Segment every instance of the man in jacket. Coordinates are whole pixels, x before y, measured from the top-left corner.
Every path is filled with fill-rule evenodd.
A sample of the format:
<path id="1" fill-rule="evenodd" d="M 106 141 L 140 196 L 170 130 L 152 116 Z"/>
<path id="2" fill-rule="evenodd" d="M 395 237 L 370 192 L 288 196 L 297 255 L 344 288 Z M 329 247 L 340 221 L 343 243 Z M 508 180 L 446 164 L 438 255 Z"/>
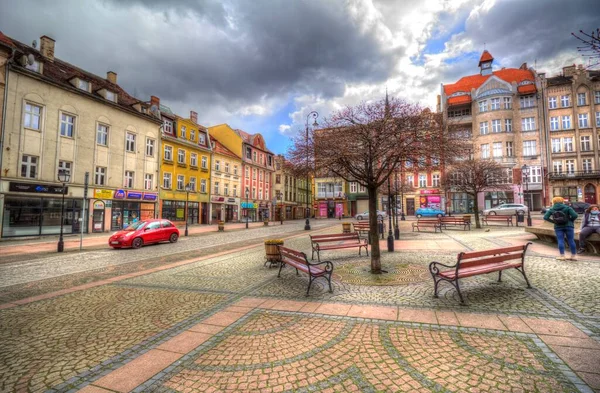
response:
<path id="1" fill-rule="evenodd" d="M 590 205 L 584 214 L 581 225 L 581 230 L 579 236 L 579 248 L 577 252 L 579 254 L 584 252 L 586 248 L 586 240 L 591 234 L 596 233 L 600 234 L 600 208 L 596 205 Z"/>
<path id="2" fill-rule="evenodd" d="M 565 247 L 564 238 L 567 237 L 567 241 L 571 252 L 571 256 L 568 260 L 577 260 L 577 251 L 574 239 L 574 222 L 578 217 L 577 213 L 570 207 L 564 204 L 564 199 L 561 197 L 554 197 L 552 200 L 553 206 L 547 210 L 543 218 L 546 221 L 553 223 L 560 254 L 557 258 L 557 260 L 565 260 Z M 556 221 L 558 217 L 564 217 L 564 222 L 558 222 Z M 558 215 L 554 213 L 559 212 Z"/>

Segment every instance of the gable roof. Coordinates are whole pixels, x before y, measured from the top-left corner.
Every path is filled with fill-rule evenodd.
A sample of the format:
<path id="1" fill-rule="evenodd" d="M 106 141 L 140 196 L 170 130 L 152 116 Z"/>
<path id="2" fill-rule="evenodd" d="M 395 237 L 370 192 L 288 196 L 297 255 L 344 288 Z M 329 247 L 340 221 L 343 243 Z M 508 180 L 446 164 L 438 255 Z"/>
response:
<path id="1" fill-rule="evenodd" d="M 255 143 L 256 139 L 259 134 L 250 134 L 244 131 L 239 129 L 235 129 L 234 131 L 242 138 L 243 142 L 252 145 L 252 146 L 269 153 L 274 154 L 266 147 L 266 143 L 264 149 L 259 148 Z"/>
<path id="2" fill-rule="evenodd" d="M 479 66 L 480 67 L 483 62 L 493 61 L 494 58 L 493 57 L 487 50 L 484 50 L 480 58 L 478 67 Z"/>
<path id="3" fill-rule="evenodd" d="M 504 69 L 498 70 L 489 75 L 483 75 L 477 74 L 463 77 L 453 84 L 447 84 L 443 85 L 444 93 L 449 96 L 457 92 L 463 92 L 470 93 L 472 89 L 476 89 L 478 88 L 493 75 L 509 83 L 515 82 L 518 84 L 526 80 L 535 81 L 535 77 L 532 71 L 512 68 L 508 68 Z M 525 85 L 528 86 L 533 86 L 535 89 L 535 85 Z"/>
<path id="4" fill-rule="evenodd" d="M 215 153 L 227 156 L 240 160 L 241 158 L 239 157 L 234 153 L 217 140 L 214 136 L 211 136 L 211 139 L 215 144 L 213 151 Z"/>

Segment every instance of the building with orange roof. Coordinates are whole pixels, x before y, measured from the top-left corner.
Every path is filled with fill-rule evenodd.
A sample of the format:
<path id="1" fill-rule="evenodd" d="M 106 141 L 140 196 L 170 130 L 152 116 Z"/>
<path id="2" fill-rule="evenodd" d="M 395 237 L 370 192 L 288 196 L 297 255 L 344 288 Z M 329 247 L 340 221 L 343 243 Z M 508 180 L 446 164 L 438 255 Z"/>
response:
<path id="1" fill-rule="evenodd" d="M 211 135 L 212 151 L 211 184 L 210 206 L 211 214 L 211 223 L 217 223 L 218 221 L 231 222 L 236 222 L 240 221 L 240 216 L 242 188 L 242 159 L 230 150 L 213 135 Z"/>
<path id="2" fill-rule="evenodd" d="M 503 203 L 519 203 L 528 205 L 533 209 L 539 209 L 549 201 L 544 181 L 546 170 L 545 163 L 547 158 L 543 135 L 543 103 L 540 99 L 541 84 L 537 73 L 525 63 L 518 68 L 493 69 L 494 57 L 486 49 L 479 59 L 479 73 L 462 77 L 454 83 L 442 84 L 441 94 L 438 98 L 438 110 L 442 111 L 450 130 L 469 135 L 473 142 L 473 154 L 477 159 L 494 160 L 505 168 L 505 182 L 512 185 L 511 191 L 493 190 L 482 193 L 478 205 L 487 209 Z M 468 195 L 446 190 L 446 210 L 453 213 L 472 213 L 473 202 Z"/>

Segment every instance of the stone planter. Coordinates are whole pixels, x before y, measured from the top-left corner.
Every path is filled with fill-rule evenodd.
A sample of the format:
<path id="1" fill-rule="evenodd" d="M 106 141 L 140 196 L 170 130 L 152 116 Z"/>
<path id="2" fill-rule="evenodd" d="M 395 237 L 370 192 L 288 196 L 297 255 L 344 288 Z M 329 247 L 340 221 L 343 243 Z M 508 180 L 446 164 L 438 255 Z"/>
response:
<path id="1" fill-rule="evenodd" d="M 218 231 L 224 231 L 224 227 L 225 223 L 224 221 L 219 221 L 218 224 Z"/>
<path id="2" fill-rule="evenodd" d="M 351 231 L 351 223 L 349 222 L 344 222 L 343 224 L 342 222 L 342 227 L 343 233 L 350 233 Z"/>

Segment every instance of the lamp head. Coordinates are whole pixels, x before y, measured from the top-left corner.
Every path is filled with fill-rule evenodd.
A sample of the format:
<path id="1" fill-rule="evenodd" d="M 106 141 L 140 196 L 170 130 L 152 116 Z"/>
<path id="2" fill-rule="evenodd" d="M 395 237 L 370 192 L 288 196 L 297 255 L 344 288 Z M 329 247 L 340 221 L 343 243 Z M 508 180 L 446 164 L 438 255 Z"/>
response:
<path id="1" fill-rule="evenodd" d="M 59 182 L 64 183 L 68 183 L 70 180 L 70 172 L 66 170 L 62 169 L 58 171 L 58 178 Z"/>
<path id="2" fill-rule="evenodd" d="M 312 126 L 316 128 L 316 126 L 317 128 L 319 124 L 318 123 L 316 120 L 316 118 Z"/>
<path id="3" fill-rule="evenodd" d="M 187 192 L 191 191 L 191 188 L 189 182 L 187 185 L 186 183 L 185 190 Z"/>

